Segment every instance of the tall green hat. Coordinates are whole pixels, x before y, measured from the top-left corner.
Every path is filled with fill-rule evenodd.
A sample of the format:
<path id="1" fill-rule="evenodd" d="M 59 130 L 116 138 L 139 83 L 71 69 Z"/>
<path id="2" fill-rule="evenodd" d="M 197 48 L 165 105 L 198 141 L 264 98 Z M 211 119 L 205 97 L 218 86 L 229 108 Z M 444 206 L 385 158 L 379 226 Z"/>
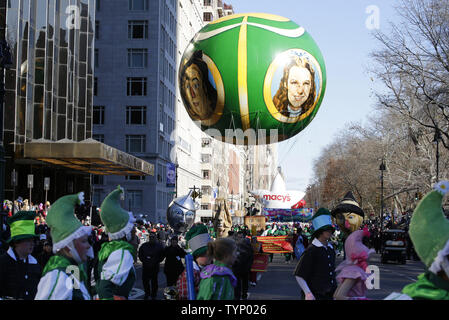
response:
<path id="1" fill-rule="evenodd" d="M 331 218 L 331 214 L 329 210 L 325 208 L 319 208 L 317 212 L 314 215 L 312 219 L 312 224 L 313 230 L 312 237 L 316 237 L 314 236 L 320 231 L 328 230 L 332 230 L 332 232 L 335 230 L 332 224 Z"/>
<path id="2" fill-rule="evenodd" d="M 192 251 L 192 255 L 196 257 L 201 255 L 207 251 L 207 247 L 208 243 L 212 240 L 209 234 L 206 226 L 202 224 L 198 224 L 191 227 L 190 229 L 186 234 L 185 239 L 187 242 L 189 247 Z"/>
<path id="3" fill-rule="evenodd" d="M 131 232 L 134 227 L 135 218 L 132 213 L 125 210 L 120 206 L 120 200 L 121 196 L 124 192 L 123 188 L 119 186 L 115 190 L 110 193 L 104 200 L 100 208 L 100 217 L 102 222 L 105 226 L 110 240 L 115 240 L 120 239 L 126 236 Z"/>
<path id="4" fill-rule="evenodd" d="M 8 243 L 19 240 L 27 239 L 37 237 L 35 233 L 35 229 L 34 220 L 36 216 L 36 212 L 32 211 L 18 211 L 12 216 L 8 218 L 7 222 L 10 227 L 11 235 L 10 239 L 8 239 Z"/>
<path id="5" fill-rule="evenodd" d="M 449 255 L 449 221 L 446 219 L 442 210 L 442 203 L 444 195 L 449 192 L 449 181 L 441 181 L 435 185 L 433 190 L 423 197 L 415 209 L 409 227 L 409 234 L 418 255 L 428 268 L 432 272 L 436 274 L 442 269 L 441 264 L 446 256 Z"/>
<path id="6" fill-rule="evenodd" d="M 50 229 L 53 242 L 53 252 L 55 253 L 70 244 L 74 240 L 86 235 L 90 235 L 92 230 L 90 226 L 83 226 L 80 221 L 76 218 L 74 209 L 76 204 L 84 204 L 84 192 L 79 192 L 81 193 L 64 196 L 55 201 L 48 211 L 46 221 Z"/>

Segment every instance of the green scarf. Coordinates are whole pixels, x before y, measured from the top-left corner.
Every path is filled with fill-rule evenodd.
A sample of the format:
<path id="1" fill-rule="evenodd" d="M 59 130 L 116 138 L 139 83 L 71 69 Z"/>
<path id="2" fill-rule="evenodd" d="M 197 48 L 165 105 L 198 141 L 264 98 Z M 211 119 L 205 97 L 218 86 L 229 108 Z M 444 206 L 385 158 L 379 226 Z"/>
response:
<path id="1" fill-rule="evenodd" d="M 129 243 L 125 241 L 119 240 L 115 241 L 113 241 L 104 243 L 102 244 L 101 249 L 98 256 L 99 261 L 102 261 L 108 259 L 108 258 L 112 252 L 122 249 L 127 250 L 131 253 L 134 259 L 136 258 L 136 251 L 134 246 Z"/>
<path id="2" fill-rule="evenodd" d="M 42 276 L 54 270 L 58 270 L 62 271 L 66 273 L 69 273 L 68 267 L 71 266 L 77 266 L 79 270 L 80 278 L 79 280 L 86 283 L 87 279 L 88 279 L 85 264 L 83 264 L 77 265 L 76 262 L 75 262 L 68 258 L 61 255 L 56 255 L 51 257 L 45 266 L 43 270 Z"/>
<path id="3" fill-rule="evenodd" d="M 449 300 L 449 282 L 442 279 L 434 274 L 430 272 L 425 272 L 427 273 L 420 274 L 417 281 L 404 287 L 402 292 L 407 295 L 414 299 L 437 300 Z"/>

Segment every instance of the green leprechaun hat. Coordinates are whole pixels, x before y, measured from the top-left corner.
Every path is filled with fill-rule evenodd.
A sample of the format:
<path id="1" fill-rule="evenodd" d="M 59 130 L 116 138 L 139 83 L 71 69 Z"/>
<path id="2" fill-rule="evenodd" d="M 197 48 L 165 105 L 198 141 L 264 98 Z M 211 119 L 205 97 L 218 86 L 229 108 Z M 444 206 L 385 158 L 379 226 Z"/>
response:
<path id="1" fill-rule="evenodd" d="M 68 245 L 74 240 L 86 235 L 90 235 L 92 229 L 88 226 L 83 226 L 81 222 L 76 218 L 74 210 L 76 204 L 84 204 L 84 193 L 82 192 L 77 194 L 67 195 L 60 198 L 53 203 L 48 212 L 46 220 L 47 223 L 50 228 L 53 244 L 53 252 L 55 253 Z"/>
<path id="2" fill-rule="evenodd" d="M 445 194 L 449 192 L 449 181 L 442 181 L 434 185 L 434 190 L 428 193 L 419 203 L 416 208 L 410 221 L 409 234 L 418 255 L 432 273 L 437 274 L 441 269 L 441 264 L 445 256 L 449 255 L 449 221 L 446 219 L 442 210 L 442 201 Z"/>
<path id="3" fill-rule="evenodd" d="M 101 220 L 105 226 L 110 240 L 115 240 L 120 239 L 126 236 L 131 232 L 134 227 L 135 218 L 132 213 L 125 210 L 120 206 L 120 198 L 124 191 L 119 185 L 115 190 L 110 193 L 104 200 L 100 208 L 100 216 Z"/>
<path id="4" fill-rule="evenodd" d="M 313 229 L 312 238 L 314 238 L 316 234 L 320 231 L 325 230 L 332 230 L 332 232 L 335 230 L 332 223 L 331 218 L 331 214 L 329 210 L 325 208 L 319 208 L 317 212 L 314 215 L 312 219 L 312 225 Z"/>
<path id="5" fill-rule="evenodd" d="M 39 237 L 35 233 L 35 227 L 34 220 L 36 216 L 36 212 L 32 211 L 19 211 L 12 216 L 7 219 L 7 222 L 10 227 L 11 236 L 7 242 L 9 243 L 15 241 L 37 237 Z"/>
<path id="6" fill-rule="evenodd" d="M 199 256 L 206 252 L 208 243 L 212 240 L 209 234 L 206 226 L 202 224 L 198 224 L 191 227 L 190 230 L 186 234 L 185 239 L 188 243 L 188 247 L 192 250 L 192 255 L 195 257 Z"/>

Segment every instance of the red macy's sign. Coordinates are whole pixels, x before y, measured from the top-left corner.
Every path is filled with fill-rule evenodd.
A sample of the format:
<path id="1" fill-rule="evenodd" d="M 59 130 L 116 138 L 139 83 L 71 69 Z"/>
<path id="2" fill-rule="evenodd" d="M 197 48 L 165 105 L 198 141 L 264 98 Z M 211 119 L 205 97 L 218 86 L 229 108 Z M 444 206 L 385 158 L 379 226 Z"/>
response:
<path id="1" fill-rule="evenodd" d="M 285 195 L 265 195 L 262 197 L 266 200 L 276 200 L 285 202 L 286 200 L 287 202 L 291 201 L 291 197 L 289 195 L 283 196 Z"/>

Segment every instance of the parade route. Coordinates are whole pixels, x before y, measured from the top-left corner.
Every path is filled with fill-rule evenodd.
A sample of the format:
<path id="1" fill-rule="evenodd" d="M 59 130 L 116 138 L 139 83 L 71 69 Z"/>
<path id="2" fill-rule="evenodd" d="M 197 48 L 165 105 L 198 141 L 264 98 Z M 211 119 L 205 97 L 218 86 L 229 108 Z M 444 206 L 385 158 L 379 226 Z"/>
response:
<path id="1" fill-rule="evenodd" d="M 275 254 L 271 263 L 269 263 L 267 272 L 263 273 L 258 283 L 255 287 L 249 286 L 249 300 L 300 300 L 300 289 L 293 275 L 297 260 L 292 260 L 289 264 L 285 263 L 285 257 L 279 254 Z M 367 298 L 378 300 L 382 300 L 391 293 L 401 291 L 404 286 L 415 281 L 418 275 L 424 272 L 424 264 L 419 261 L 408 260 L 405 265 L 392 263 L 384 264 L 380 264 L 380 254 L 375 254 L 369 264 L 374 265 L 379 267 L 380 275 L 380 288 L 376 289 L 367 290 Z M 142 300 L 144 294 L 141 279 L 141 264 L 136 264 L 137 279 L 136 284 L 129 299 L 134 300 Z M 159 273 L 159 287 L 157 299 L 159 300 L 164 299 L 163 292 L 166 282 L 165 276 L 163 272 L 163 263 Z M 337 257 L 336 262 L 337 267 L 342 260 L 342 257 Z"/>

